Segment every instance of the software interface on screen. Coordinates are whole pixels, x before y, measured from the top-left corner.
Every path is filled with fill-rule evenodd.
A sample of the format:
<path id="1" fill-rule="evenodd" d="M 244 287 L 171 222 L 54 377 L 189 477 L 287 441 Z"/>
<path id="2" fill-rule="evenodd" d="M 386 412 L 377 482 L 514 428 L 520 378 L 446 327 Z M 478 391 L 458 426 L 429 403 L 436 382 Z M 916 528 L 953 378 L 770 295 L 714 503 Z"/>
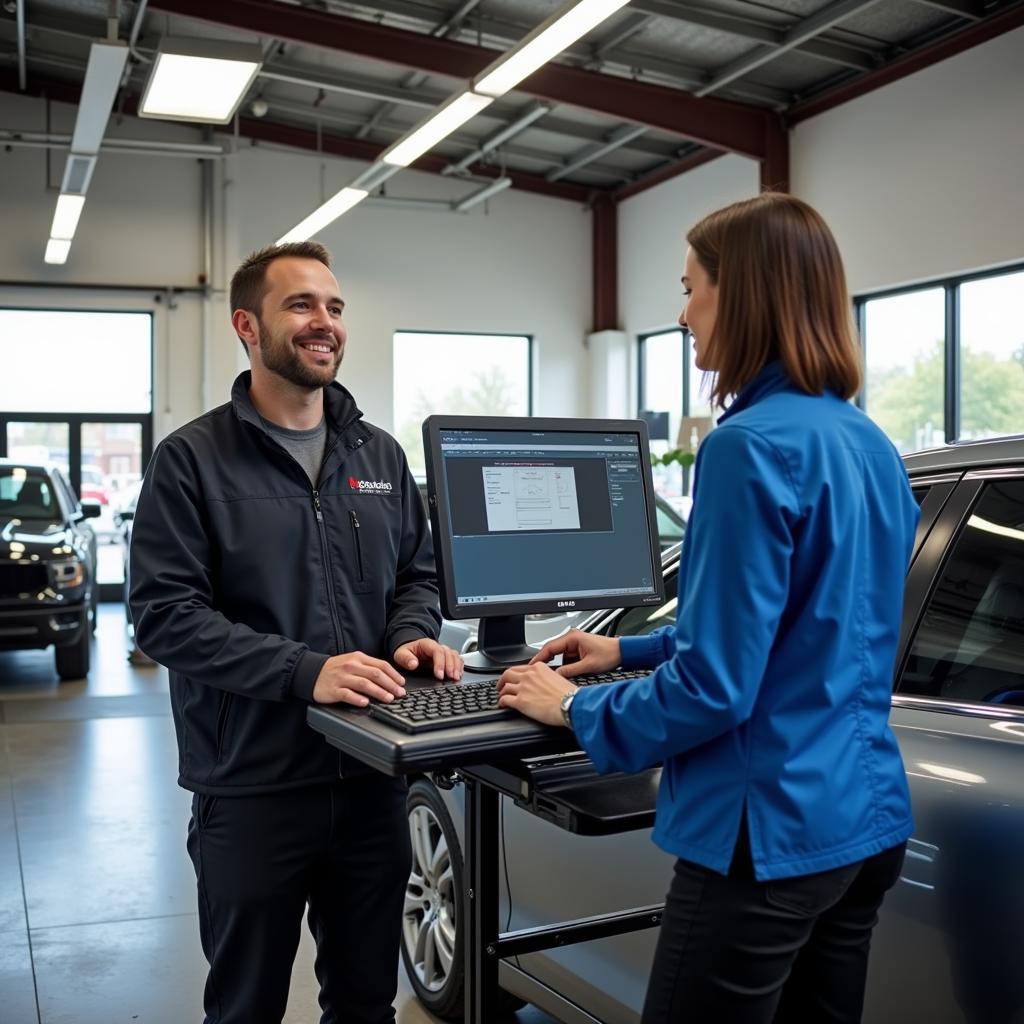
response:
<path id="1" fill-rule="evenodd" d="M 468 611 L 475 605 L 648 594 L 656 594 L 640 440 L 638 434 L 616 433 L 441 429 L 440 442 L 457 606 Z"/>

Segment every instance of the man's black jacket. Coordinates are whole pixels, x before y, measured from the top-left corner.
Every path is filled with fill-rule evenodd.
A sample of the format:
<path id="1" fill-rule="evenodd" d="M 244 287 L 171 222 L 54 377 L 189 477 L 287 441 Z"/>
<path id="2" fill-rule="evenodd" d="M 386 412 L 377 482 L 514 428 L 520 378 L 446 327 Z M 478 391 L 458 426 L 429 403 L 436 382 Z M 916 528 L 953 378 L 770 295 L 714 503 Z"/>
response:
<path id="1" fill-rule="evenodd" d="M 319 670 L 330 655 L 356 651 L 385 659 L 409 639 L 438 636 L 440 619 L 432 545 L 423 504 L 400 447 L 389 435 L 365 423 L 349 392 L 336 383 L 324 390 L 328 446 L 318 486 L 313 489 L 303 469 L 267 432 L 248 395 L 250 373 L 243 373 L 234 384 L 231 401 L 182 427 L 160 443 L 147 472 L 132 527 L 130 604 L 139 648 L 169 669 L 172 706 L 179 748 L 179 784 L 192 791 L 238 795 L 289 788 L 334 779 L 351 765 L 306 725 L 306 711 Z"/>

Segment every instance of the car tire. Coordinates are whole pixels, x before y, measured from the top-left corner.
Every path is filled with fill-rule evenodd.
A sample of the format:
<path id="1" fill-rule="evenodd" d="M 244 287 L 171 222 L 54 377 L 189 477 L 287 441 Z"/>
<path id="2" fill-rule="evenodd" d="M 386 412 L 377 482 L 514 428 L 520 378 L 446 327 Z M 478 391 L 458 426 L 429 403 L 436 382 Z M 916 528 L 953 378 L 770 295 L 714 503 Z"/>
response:
<path id="1" fill-rule="evenodd" d="M 99 586 L 95 579 L 94 574 L 94 582 L 90 602 L 89 610 L 90 634 L 95 635 L 97 630 L 98 620 Z"/>
<path id="2" fill-rule="evenodd" d="M 458 1021 L 464 1019 L 464 954 L 463 859 L 458 832 L 440 794 L 434 785 L 425 779 L 417 779 L 409 788 L 407 807 L 413 854 L 413 865 L 407 885 L 402 931 L 401 955 L 409 981 L 421 1003 L 433 1014 L 447 1020 Z M 499 993 L 499 1010 L 503 1016 L 525 1007 L 525 1002 L 502 989 Z"/>
<path id="3" fill-rule="evenodd" d="M 55 659 L 56 669 L 61 681 L 66 681 L 84 678 L 88 675 L 90 664 L 91 633 L 84 622 L 77 640 L 69 645 L 55 648 Z"/>

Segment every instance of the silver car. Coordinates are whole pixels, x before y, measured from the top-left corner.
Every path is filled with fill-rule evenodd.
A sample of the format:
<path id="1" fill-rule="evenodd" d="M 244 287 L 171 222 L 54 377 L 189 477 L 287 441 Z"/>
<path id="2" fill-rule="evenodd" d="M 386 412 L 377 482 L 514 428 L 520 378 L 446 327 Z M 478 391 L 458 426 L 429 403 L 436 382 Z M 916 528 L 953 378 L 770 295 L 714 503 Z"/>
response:
<path id="1" fill-rule="evenodd" d="M 1024 1021 L 1024 974 L 1019 963 L 1024 944 L 1024 565 L 1024 437 L 964 444 L 911 456 L 905 461 L 922 514 L 909 571 L 891 717 L 909 775 L 916 826 L 900 881 L 886 900 L 874 940 L 863 1020 L 876 1024 Z M 502 799 L 503 930 L 512 930 L 663 902 L 673 859 L 656 848 L 645 831 L 596 838 L 572 835 Z M 419 999 L 440 1016 L 462 1016 L 462 786 L 440 789 L 432 779 L 418 778 L 411 785 L 408 809 L 415 853 L 403 937 L 403 960 Z M 519 957 L 501 964 L 500 981 L 510 1005 L 530 1001 L 561 1021 L 637 1024 L 657 934 L 652 930 Z M 607 612 L 590 616 L 581 627 L 612 635 L 639 635 L 675 621 L 675 597 L 659 608 Z M 675 594 L 678 548 L 665 557 L 666 593 Z M 423 893 L 436 898 L 426 914 Z"/>

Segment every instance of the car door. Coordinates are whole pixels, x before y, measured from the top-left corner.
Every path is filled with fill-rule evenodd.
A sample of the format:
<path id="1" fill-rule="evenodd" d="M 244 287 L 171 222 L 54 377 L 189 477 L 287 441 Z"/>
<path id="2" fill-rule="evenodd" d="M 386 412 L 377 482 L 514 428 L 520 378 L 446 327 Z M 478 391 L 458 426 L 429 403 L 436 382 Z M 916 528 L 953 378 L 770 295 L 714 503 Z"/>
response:
<path id="1" fill-rule="evenodd" d="M 1024 1019 L 1024 975 L 1019 964 L 1024 944 L 1024 652 L 1024 466 L 968 473 L 918 539 L 924 540 L 908 577 L 904 634 L 908 641 L 898 670 L 891 721 L 902 751 L 911 789 L 915 826 L 901 878 L 886 900 L 873 943 L 864 1020 L 878 1024 L 907 1021 L 947 1024 L 964 1021 L 990 1024 Z"/>

